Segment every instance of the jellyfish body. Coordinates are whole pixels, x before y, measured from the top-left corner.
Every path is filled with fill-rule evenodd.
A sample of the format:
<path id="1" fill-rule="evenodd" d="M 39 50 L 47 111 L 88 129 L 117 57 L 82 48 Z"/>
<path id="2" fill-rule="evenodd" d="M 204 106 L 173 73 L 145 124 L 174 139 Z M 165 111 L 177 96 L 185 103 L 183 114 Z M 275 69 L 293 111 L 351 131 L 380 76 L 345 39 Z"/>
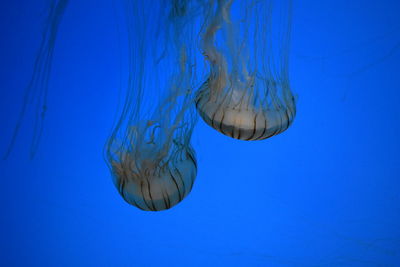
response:
<path id="1" fill-rule="evenodd" d="M 246 94 L 239 91 L 232 90 L 232 96 L 213 100 L 210 96 L 210 91 L 212 90 L 209 86 L 209 82 L 205 82 L 197 95 L 196 106 L 200 115 L 207 124 L 222 133 L 233 138 L 247 141 L 254 140 L 262 140 L 278 134 L 289 128 L 295 116 L 295 105 L 278 105 L 271 107 L 261 107 L 254 104 L 254 100 L 247 96 L 243 96 L 240 94 Z"/>
<path id="2" fill-rule="evenodd" d="M 156 143 L 149 141 L 140 145 L 136 152 L 130 152 L 122 154 L 119 161 L 112 161 L 112 168 L 114 172 L 114 183 L 122 197 L 129 203 L 143 210 L 157 211 L 171 208 L 183 200 L 191 191 L 197 172 L 197 165 L 194 151 L 189 147 L 185 148 L 184 144 L 173 144 L 170 149 L 171 154 L 165 152 L 160 150 L 160 146 Z"/>
<path id="3" fill-rule="evenodd" d="M 179 203 L 190 193 L 197 174 L 197 165 L 195 152 L 190 144 L 190 140 L 196 119 L 193 103 L 193 58 L 192 54 L 193 36 L 192 22 L 194 9 L 190 1 L 170 0 L 160 1 L 159 5 L 153 5 L 147 1 L 125 0 L 124 12 L 126 16 L 129 48 L 129 64 L 127 94 L 120 118 L 106 146 L 106 156 L 112 173 L 114 184 L 125 201 L 140 209 L 148 211 L 158 211 L 168 209 Z"/>
<path id="4" fill-rule="evenodd" d="M 206 123 L 218 131 L 233 138 L 243 140 L 262 140 L 278 134 L 289 128 L 295 118 L 296 110 L 295 99 L 291 91 L 288 72 L 288 52 L 290 37 L 290 15 L 291 3 L 289 3 L 289 13 L 285 31 L 279 34 L 281 38 L 274 37 L 271 29 L 272 13 L 272 6 L 270 1 L 239 1 L 241 5 L 236 6 L 236 10 L 243 10 L 245 14 L 238 22 L 233 21 L 230 16 L 233 0 L 221 0 L 210 2 L 206 24 L 202 39 L 202 45 L 204 57 L 210 63 L 210 73 L 207 79 L 199 89 L 196 96 L 196 107 L 200 115 Z M 274 53 L 280 54 L 274 58 Z M 274 49 L 273 44 L 277 44 Z"/>

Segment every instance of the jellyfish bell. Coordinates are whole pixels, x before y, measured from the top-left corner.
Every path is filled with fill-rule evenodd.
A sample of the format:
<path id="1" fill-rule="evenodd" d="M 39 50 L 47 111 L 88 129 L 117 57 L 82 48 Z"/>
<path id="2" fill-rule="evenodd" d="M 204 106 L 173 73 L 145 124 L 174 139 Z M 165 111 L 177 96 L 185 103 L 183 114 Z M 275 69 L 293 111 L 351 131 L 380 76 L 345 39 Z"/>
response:
<path id="1" fill-rule="evenodd" d="M 158 211 L 168 209 L 174 206 L 183 200 L 191 191 L 197 172 L 197 165 L 194 150 L 177 140 L 171 143 L 160 144 L 155 141 L 164 139 L 150 137 L 150 140 L 130 140 L 136 145 L 130 150 L 124 150 L 118 154 L 117 159 L 111 161 L 111 167 L 113 171 L 114 183 L 125 201 L 143 210 L 152 211 Z"/>
<path id="2" fill-rule="evenodd" d="M 206 81 L 202 86 L 197 93 L 196 102 L 196 107 L 200 116 L 210 126 L 222 133 L 233 138 L 247 141 L 254 140 L 262 140 L 278 134 L 288 129 L 294 119 L 296 112 L 294 101 L 294 97 L 290 96 L 286 103 L 282 103 L 275 98 L 276 103 L 268 105 L 257 105 L 257 101 L 252 93 L 237 89 L 231 89 L 230 94 L 220 94 L 217 98 L 213 98 L 209 95 L 213 88 L 210 88 L 210 82 Z"/>
<path id="3" fill-rule="evenodd" d="M 233 0 L 221 0 L 213 3 L 208 11 L 210 15 L 204 30 L 202 40 L 203 53 L 210 66 L 210 73 L 207 79 L 198 90 L 196 97 L 196 108 L 200 116 L 207 124 L 223 134 L 239 140 L 262 140 L 281 133 L 290 127 L 295 117 L 296 111 L 295 99 L 291 91 L 288 72 L 288 52 L 290 32 L 290 12 L 286 31 L 278 43 L 278 49 L 272 49 L 273 40 L 270 33 L 271 21 L 270 1 L 242 1 L 245 8 L 238 8 L 256 16 L 246 16 L 239 23 L 235 23 L 230 17 Z M 274 58 L 273 52 L 279 53 L 278 58 Z M 255 22 L 249 21 L 251 17 Z"/>

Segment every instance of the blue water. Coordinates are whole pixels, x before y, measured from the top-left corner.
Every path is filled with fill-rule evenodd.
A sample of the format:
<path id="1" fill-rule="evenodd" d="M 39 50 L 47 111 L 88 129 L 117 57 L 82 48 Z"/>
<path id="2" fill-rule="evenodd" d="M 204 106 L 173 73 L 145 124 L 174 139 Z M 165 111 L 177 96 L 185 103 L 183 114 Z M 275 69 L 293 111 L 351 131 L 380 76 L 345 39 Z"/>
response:
<path id="1" fill-rule="evenodd" d="M 198 156 L 199 172 L 192 192 L 184 201 L 172 209 L 161 212 L 143 212 L 125 203 L 111 182 L 111 176 L 103 157 L 103 146 L 112 128 L 122 97 L 119 88 L 121 77 L 120 58 L 121 50 L 112 0 L 71 1 L 59 29 L 49 87 L 48 108 L 42 140 L 33 161 L 29 157 L 33 114 L 28 113 L 14 149 L 7 160 L 0 161 L 0 266 L 319 266 L 400 266 L 400 62 L 400 2 L 387 0 L 375 1 L 354 0 L 294 1 L 293 20 L 293 38 L 290 72 L 293 91 L 298 95 L 297 116 L 293 125 L 284 133 L 264 141 L 254 142 L 237 141 L 218 133 L 199 120 L 192 141 Z M 0 151 L 6 151 L 21 107 L 24 89 L 29 81 L 40 40 L 48 1 L 16 0 L 2 2 L 0 10 L 0 123 Z"/>

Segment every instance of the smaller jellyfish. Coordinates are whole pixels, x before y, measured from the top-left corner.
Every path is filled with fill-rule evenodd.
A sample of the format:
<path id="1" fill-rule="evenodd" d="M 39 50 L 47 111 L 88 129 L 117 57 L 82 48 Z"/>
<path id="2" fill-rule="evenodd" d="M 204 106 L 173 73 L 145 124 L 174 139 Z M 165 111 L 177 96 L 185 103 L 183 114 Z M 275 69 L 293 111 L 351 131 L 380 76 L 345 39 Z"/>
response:
<path id="1" fill-rule="evenodd" d="M 47 101 L 49 82 L 53 59 L 54 50 L 58 32 L 58 29 L 69 2 L 69 0 L 51 0 L 49 4 L 49 8 L 42 35 L 42 39 L 40 45 L 34 65 L 33 73 L 29 83 L 25 89 L 22 107 L 13 133 L 12 138 L 4 157 L 5 160 L 12 151 L 21 127 L 29 108 L 35 109 L 34 114 L 35 115 L 34 122 L 33 136 L 30 147 L 30 157 L 34 158 L 40 142 L 44 126 L 45 118 L 48 106 Z"/>
<path id="2" fill-rule="evenodd" d="M 196 101 L 196 107 L 199 114 L 206 123 L 218 131 L 233 138 L 243 140 L 262 140 L 278 134 L 288 129 L 294 119 L 296 112 L 295 99 L 290 88 L 288 68 L 289 64 L 288 55 L 290 40 L 291 18 L 291 1 L 286 7 L 289 11 L 283 17 L 288 19 L 282 23 L 276 23 L 277 27 L 272 27 L 272 21 L 277 15 L 272 12 L 272 1 L 268 0 L 256 1 L 237 1 L 235 6 L 233 0 L 210 1 L 209 7 L 206 11 L 206 21 L 202 35 L 202 46 L 203 54 L 210 66 L 210 74 L 197 92 Z M 284 25 L 283 32 L 276 31 L 279 25 Z M 240 18 L 236 21 L 231 18 L 231 13 Z"/>
<path id="3" fill-rule="evenodd" d="M 131 144 L 130 151 L 121 151 L 118 158 L 110 162 L 113 170 L 114 182 L 121 196 L 129 203 L 143 210 L 158 211 L 168 209 L 174 206 L 183 200 L 191 191 L 197 172 L 196 158 L 193 149 L 189 146 L 174 140 L 165 140 L 173 133 L 156 133 L 162 130 L 160 125 L 150 121 L 146 121 L 142 125 L 138 125 L 136 129 L 132 129 Z"/>
<path id="4" fill-rule="evenodd" d="M 119 120 L 106 145 L 106 156 L 113 178 L 114 184 L 125 201 L 134 206 L 144 211 L 157 211 L 169 209 L 179 203 L 191 192 L 197 173 L 197 165 L 195 152 L 191 146 L 190 141 L 196 118 L 193 103 L 193 57 L 192 52 L 193 40 L 194 6 L 188 1 L 160 1 L 159 5 L 153 5 L 147 1 L 126 0 L 124 7 L 128 37 L 128 83 L 125 103 Z"/>

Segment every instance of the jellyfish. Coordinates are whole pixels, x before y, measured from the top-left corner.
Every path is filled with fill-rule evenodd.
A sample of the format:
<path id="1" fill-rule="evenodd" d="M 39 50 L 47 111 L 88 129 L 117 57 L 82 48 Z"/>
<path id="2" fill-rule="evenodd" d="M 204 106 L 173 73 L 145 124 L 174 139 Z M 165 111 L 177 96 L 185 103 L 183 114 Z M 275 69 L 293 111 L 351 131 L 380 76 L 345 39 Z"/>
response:
<path id="1" fill-rule="evenodd" d="M 194 21 L 198 12 L 193 1 L 171 0 L 160 1 L 158 6 L 145 1 L 127 0 L 123 2 L 128 37 L 128 83 L 124 105 L 119 119 L 106 145 L 105 155 L 112 174 L 114 184 L 122 197 L 126 202 L 142 210 L 149 211 L 157 211 L 169 209 L 179 203 L 190 193 L 197 174 L 196 154 L 190 143 L 191 137 L 196 120 L 196 115 L 193 104 L 194 64 L 193 48 L 194 40 Z"/>
<path id="2" fill-rule="evenodd" d="M 34 121 L 33 135 L 30 147 L 30 156 L 32 159 L 35 155 L 39 145 L 44 127 L 45 116 L 48 108 L 47 101 L 49 82 L 52 66 L 54 50 L 58 32 L 58 29 L 61 22 L 67 6 L 68 6 L 69 0 L 52 0 L 50 3 L 45 22 L 45 26 L 42 33 L 42 38 L 38 52 L 35 60 L 33 73 L 29 83 L 25 89 L 22 107 L 9 145 L 4 156 L 5 160 L 13 149 L 22 124 L 25 118 L 28 109 L 31 107 L 35 110 L 34 113 L 35 116 Z"/>
<path id="3" fill-rule="evenodd" d="M 209 66 L 209 74 L 197 92 L 195 102 L 198 113 L 207 124 L 223 134 L 239 140 L 262 140 L 281 133 L 290 127 L 295 117 L 296 111 L 295 98 L 290 88 L 289 73 L 289 51 L 291 27 L 291 1 L 285 4 L 283 0 L 273 4 L 271 0 L 245 0 L 241 1 L 227 0 L 210 0 L 205 14 L 206 19 L 202 33 L 201 42 L 202 53 Z"/>

